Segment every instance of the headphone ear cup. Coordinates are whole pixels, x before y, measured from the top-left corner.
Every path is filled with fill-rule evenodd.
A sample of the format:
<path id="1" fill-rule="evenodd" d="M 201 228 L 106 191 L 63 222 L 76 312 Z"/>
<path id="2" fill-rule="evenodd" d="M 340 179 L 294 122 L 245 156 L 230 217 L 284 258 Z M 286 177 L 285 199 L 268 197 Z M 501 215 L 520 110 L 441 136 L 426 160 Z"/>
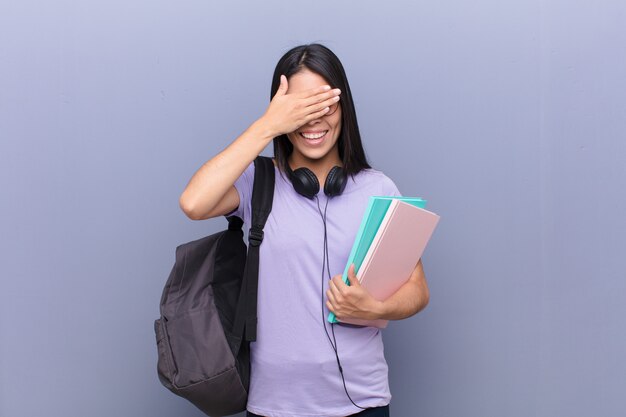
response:
<path id="1" fill-rule="evenodd" d="M 327 176 L 324 187 L 324 192 L 327 196 L 331 197 L 336 196 L 341 194 L 345 188 L 347 182 L 347 178 L 343 169 L 338 166 L 334 166 L 331 170 Z"/>
<path id="2" fill-rule="evenodd" d="M 319 182 L 316 175 L 310 170 L 307 168 L 303 167 L 297 169 L 291 173 L 291 177 L 293 186 L 296 192 L 312 200 L 318 193 L 320 188 Z"/>

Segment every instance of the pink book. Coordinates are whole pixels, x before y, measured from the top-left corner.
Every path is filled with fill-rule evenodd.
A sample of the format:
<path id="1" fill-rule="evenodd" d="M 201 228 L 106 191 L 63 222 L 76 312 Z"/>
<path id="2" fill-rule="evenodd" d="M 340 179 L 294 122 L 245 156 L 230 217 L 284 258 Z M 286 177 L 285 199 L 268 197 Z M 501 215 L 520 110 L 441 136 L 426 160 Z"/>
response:
<path id="1" fill-rule="evenodd" d="M 394 199 L 391 203 L 356 275 L 360 282 L 375 299 L 383 301 L 396 292 L 409 278 L 422 255 L 425 248 L 439 220 L 440 216 L 419 207 Z M 339 321 L 346 323 L 383 328 L 387 326 L 388 320 L 376 320 L 347 319 Z"/>

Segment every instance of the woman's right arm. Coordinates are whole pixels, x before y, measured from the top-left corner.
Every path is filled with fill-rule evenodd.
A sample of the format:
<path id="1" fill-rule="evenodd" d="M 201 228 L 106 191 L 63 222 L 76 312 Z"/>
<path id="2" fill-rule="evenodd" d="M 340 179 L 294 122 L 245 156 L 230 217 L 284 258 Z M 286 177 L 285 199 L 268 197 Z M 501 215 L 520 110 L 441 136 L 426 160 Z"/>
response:
<path id="1" fill-rule="evenodd" d="M 281 84 L 264 115 L 251 125 L 225 149 L 200 167 L 189 181 L 179 200 L 180 207 L 188 217 L 194 220 L 206 219 L 228 214 L 239 206 L 239 196 L 234 186 L 235 182 L 250 164 L 276 136 L 294 131 L 306 123 L 322 116 L 328 111 L 328 106 L 336 102 L 333 98 L 341 93 L 338 89 L 330 90 L 330 86 L 322 86 L 294 94 L 287 94 L 288 84 L 286 77 L 281 75 Z"/>
<path id="2" fill-rule="evenodd" d="M 239 196 L 233 184 L 250 164 L 272 140 L 274 136 L 260 118 L 244 131 L 240 136 L 221 152 L 201 166 L 191 179 L 180 197 L 179 202 L 181 208 L 190 219 L 199 220 L 220 216 L 231 212 L 239 206 Z"/>

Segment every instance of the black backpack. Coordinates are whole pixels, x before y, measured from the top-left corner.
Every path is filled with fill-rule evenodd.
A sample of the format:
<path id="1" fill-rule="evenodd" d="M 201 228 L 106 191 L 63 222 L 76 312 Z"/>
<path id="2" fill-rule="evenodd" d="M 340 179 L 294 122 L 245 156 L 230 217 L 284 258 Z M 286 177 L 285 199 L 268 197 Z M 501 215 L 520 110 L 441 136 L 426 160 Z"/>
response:
<path id="1" fill-rule="evenodd" d="M 263 239 L 263 228 L 271 210 L 274 188 L 274 166 L 270 158 L 260 156 L 255 159 L 255 174 L 252 201 L 252 226 L 249 232 L 247 254 L 242 231 L 243 220 L 235 216 L 227 217 L 229 229 L 176 247 L 176 260 L 162 293 L 159 318 L 154 323 L 158 354 L 157 374 L 162 384 L 176 394 L 188 400 L 205 413 L 213 417 L 230 415 L 246 410 L 250 375 L 249 341 L 256 341 L 256 322 L 259 249 Z"/>

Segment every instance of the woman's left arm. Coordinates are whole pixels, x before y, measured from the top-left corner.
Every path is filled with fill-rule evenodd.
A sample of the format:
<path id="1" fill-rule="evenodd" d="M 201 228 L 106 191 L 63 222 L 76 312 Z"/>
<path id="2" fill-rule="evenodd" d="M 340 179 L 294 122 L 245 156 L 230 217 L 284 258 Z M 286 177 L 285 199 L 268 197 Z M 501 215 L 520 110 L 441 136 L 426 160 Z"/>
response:
<path id="1" fill-rule="evenodd" d="M 354 265 L 350 266 L 348 275 L 351 286 L 346 285 L 343 281 L 341 275 L 336 275 L 331 281 L 327 294 L 328 300 L 326 305 L 339 319 L 346 318 L 398 320 L 410 317 L 425 308 L 429 301 L 429 292 L 422 264 L 420 259 L 407 282 L 385 301 L 379 301 L 373 298 L 360 284 L 354 273 Z"/>

